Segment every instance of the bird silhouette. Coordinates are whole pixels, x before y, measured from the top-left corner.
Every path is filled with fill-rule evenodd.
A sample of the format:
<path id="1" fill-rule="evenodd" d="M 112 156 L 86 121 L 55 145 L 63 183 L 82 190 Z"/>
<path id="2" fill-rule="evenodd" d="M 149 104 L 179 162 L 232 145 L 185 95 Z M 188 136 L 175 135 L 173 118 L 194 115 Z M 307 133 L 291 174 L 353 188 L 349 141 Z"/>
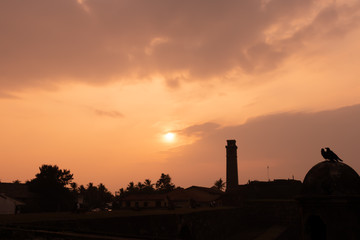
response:
<path id="1" fill-rule="evenodd" d="M 329 159 L 328 155 L 324 148 L 321 148 L 321 153 L 322 157 L 326 160 L 330 160 Z"/>
<path id="2" fill-rule="evenodd" d="M 321 148 L 321 154 L 325 160 L 328 160 L 332 162 L 342 162 L 343 160 L 338 157 L 332 150 L 329 150 L 331 149 L 327 147 L 324 149 L 325 148 Z"/>

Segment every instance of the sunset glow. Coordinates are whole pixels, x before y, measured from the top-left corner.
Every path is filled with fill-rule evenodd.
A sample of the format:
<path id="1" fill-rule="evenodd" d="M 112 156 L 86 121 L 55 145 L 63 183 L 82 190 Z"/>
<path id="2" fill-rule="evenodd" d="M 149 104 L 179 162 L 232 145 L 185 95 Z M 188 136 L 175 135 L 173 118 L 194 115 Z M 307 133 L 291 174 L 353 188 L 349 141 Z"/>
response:
<path id="1" fill-rule="evenodd" d="M 171 132 L 169 132 L 164 135 L 164 140 L 167 142 L 173 142 L 175 139 L 175 134 Z"/>
<path id="2" fill-rule="evenodd" d="M 0 53 L 0 156 L 2 163 L 0 178 L 1 182 L 24 181 L 33 178 L 41 164 L 56 164 L 61 168 L 70 169 L 77 184 L 103 183 L 113 192 L 127 186 L 130 181 L 139 182 L 150 179 L 155 183 L 161 173 L 170 174 L 175 184 L 184 187 L 195 185 L 211 187 L 216 179 L 225 178 L 225 145 L 227 139 L 236 139 L 238 148 L 239 183 L 246 183 L 249 179 L 266 180 L 266 167 L 270 166 L 272 178 L 289 178 L 293 175 L 301 181 L 308 169 L 321 159 L 320 147 L 330 147 L 359 173 L 360 167 L 356 143 L 360 137 L 360 1 L 310 0 L 306 1 L 270 0 L 232 0 L 224 2 L 209 0 L 161 1 L 146 1 L 60 0 L 14 1 L 0 1 L 1 30 Z"/>

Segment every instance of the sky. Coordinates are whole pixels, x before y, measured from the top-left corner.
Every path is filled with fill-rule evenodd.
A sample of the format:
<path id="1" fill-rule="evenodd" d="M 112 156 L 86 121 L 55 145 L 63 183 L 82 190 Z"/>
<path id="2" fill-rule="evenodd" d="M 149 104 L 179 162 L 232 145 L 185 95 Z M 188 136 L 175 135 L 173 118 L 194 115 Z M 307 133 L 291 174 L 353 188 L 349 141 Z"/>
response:
<path id="1" fill-rule="evenodd" d="M 150 179 L 155 183 L 162 173 L 168 173 L 177 186 L 188 187 L 192 185 L 211 187 L 217 178 L 225 178 L 225 147 L 227 139 L 236 139 L 238 148 L 239 183 L 243 184 L 250 180 L 268 180 L 267 167 L 270 179 L 303 179 L 310 168 L 322 160 L 320 152 L 321 147 L 329 147 L 359 173 L 360 165 L 357 152 L 360 135 L 360 2 L 356 0 L 227 0 L 184 0 L 180 1 L 148 0 L 36 0 L 29 1 L 2 0 L 0 4 L 0 155 L 1 162 L 0 177 L 1 182 L 10 182 L 17 179 L 24 182 L 33 178 L 42 164 L 55 164 L 72 172 L 77 184 L 102 183 L 113 192 L 127 185 L 130 181 L 139 182 Z"/>

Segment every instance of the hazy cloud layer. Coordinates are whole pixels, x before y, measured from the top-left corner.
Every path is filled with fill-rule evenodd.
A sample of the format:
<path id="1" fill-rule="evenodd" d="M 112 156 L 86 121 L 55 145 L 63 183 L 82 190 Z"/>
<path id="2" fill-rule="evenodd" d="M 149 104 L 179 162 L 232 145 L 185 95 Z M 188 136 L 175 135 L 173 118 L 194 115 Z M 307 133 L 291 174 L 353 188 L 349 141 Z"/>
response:
<path id="1" fill-rule="evenodd" d="M 170 164 L 178 163 L 178 174 L 191 174 L 192 169 L 201 169 L 203 165 L 210 164 L 217 166 L 218 172 L 216 177 L 225 176 L 225 147 L 227 139 L 236 139 L 238 148 L 238 157 L 240 178 L 243 182 L 249 179 L 266 179 L 266 166 L 271 166 L 271 178 L 286 178 L 294 175 L 298 178 L 302 179 L 308 170 L 314 165 L 323 159 L 320 154 L 320 148 L 329 147 L 335 151 L 343 160 L 357 171 L 360 171 L 359 155 L 358 153 L 360 137 L 360 105 L 350 106 L 336 110 L 313 113 L 285 113 L 266 116 L 253 119 L 242 125 L 220 128 L 208 128 L 208 132 L 202 139 L 191 145 L 182 147 L 173 152 L 169 160 Z M 191 168 L 181 167 L 191 165 Z"/>
<path id="2" fill-rule="evenodd" d="M 66 0 L 37 0 L 31 1 L 5 0 L 0 2 L 0 84 L 3 89 L 42 85 L 58 81 L 73 80 L 100 83 L 131 77 L 146 78 L 153 74 L 160 74 L 166 78 L 169 87 L 177 88 L 182 80 L 207 79 L 214 77 L 226 77 L 229 72 L 255 74 L 274 70 L 289 56 L 297 53 L 309 43 L 320 44 L 323 39 L 342 36 L 358 26 L 359 18 L 359 3 L 346 5 L 334 4 L 329 1 L 301 0 L 275 0 L 267 1 L 261 0 L 231 1 L 199 0 L 166 1 L 154 0 L 150 1 L 130 0 L 115 1 L 91 0 L 84 1 Z"/>

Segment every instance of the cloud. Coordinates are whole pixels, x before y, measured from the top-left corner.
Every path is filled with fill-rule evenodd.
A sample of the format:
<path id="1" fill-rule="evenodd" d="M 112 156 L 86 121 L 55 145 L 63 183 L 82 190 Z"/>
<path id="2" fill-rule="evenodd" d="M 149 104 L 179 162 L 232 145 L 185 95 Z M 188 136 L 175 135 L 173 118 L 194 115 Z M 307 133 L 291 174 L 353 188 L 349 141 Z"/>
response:
<path id="1" fill-rule="evenodd" d="M 101 84 L 111 81 L 129 78 L 147 78 L 155 74 L 161 74 L 166 79 L 173 79 L 174 74 L 188 71 L 190 80 L 205 80 L 213 77 L 221 78 L 234 69 L 242 73 L 255 74 L 271 71 L 277 68 L 290 56 L 297 53 L 310 42 L 319 44 L 330 35 L 343 35 L 356 28 L 359 17 L 359 4 L 334 4 L 330 1 L 300 0 L 289 1 L 285 0 L 252 0 L 242 1 L 232 0 L 225 3 L 213 0 L 154 1 L 113 1 L 91 0 L 84 1 L 56 0 L 50 2 L 46 0 L 22 1 L 0 1 L 0 29 L 2 36 L 0 47 L 0 83 L 3 89 L 14 89 L 32 86 L 41 86 L 67 80 Z M 166 83 L 171 87 L 178 87 L 183 78 Z"/>
<path id="2" fill-rule="evenodd" d="M 312 113 L 299 112 L 295 113 L 283 113 L 254 118 L 242 125 L 218 127 L 218 125 L 211 123 L 191 127 L 184 132 L 196 133 L 199 128 L 207 131 L 198 141 L 190 145 L 180 147 L 177 151 L 171 152 L 168 159 L 170 168 L 174 164 L 179 175 L 184 174 L 192 175 L 205 185 L 206 178 L 205 174 L 203 179 L 195 175 L 196 169 L 203 169 L 207 166 L 213 166 L 208 169 L 217 169 L 214 179 L 225 175 L 225 145 L 227 139 L 236 139 L 238 148 L 238 157 L 240 182 L 245 182 L 249 179 L 266 180 L 266 167 L 270 166 L 270 178 L 290 178 L 294 174 L 296 178 L 302 180 L 308 170 L 314 165 L 323 160 L 320 154 L 320 148 L 329 147 L 335 151 L 344 162 L 360 172 L 360 165 L 358 158 L 358 145 L 360 138 L 360 104 L 335 110 Z M 201 127 L 208 125 L 217 127 Z"/>
<path id="3" fill-rule="evenodd" d="M 18 97 L 14 95 L 6 93 L 0 92 L 0 100 L 1 98 L 8 99 L 18 99 Z"/>
<path id="4" fill-rule="evenodd" d="M 102 116 L 114 118 L 123 118 L 124 116 L 123 114 L 117 111 L 103 111 L 105 110 L 94 109 L 95 114 L 99 116 Z"/>
<path id="5" fill-rule="evenodd" d="M 177 133 L 188 136 L 196 136 L 203 135 L 208 132 L 211 132 L 215 130 L 220 127 L 220 125 L 216 123 L 208 122 L 206 123 L 193 125 L 181 130 L 176 131 Z"/>
<path id="6" fill-rule="evenodd" d="M 173 78 L 171 79 L 167 79 L 166 83 L 167 87 L 171 88 L 172 89 L 176 89 L 180 87 L 180 79 L 178 78 Z"/>

